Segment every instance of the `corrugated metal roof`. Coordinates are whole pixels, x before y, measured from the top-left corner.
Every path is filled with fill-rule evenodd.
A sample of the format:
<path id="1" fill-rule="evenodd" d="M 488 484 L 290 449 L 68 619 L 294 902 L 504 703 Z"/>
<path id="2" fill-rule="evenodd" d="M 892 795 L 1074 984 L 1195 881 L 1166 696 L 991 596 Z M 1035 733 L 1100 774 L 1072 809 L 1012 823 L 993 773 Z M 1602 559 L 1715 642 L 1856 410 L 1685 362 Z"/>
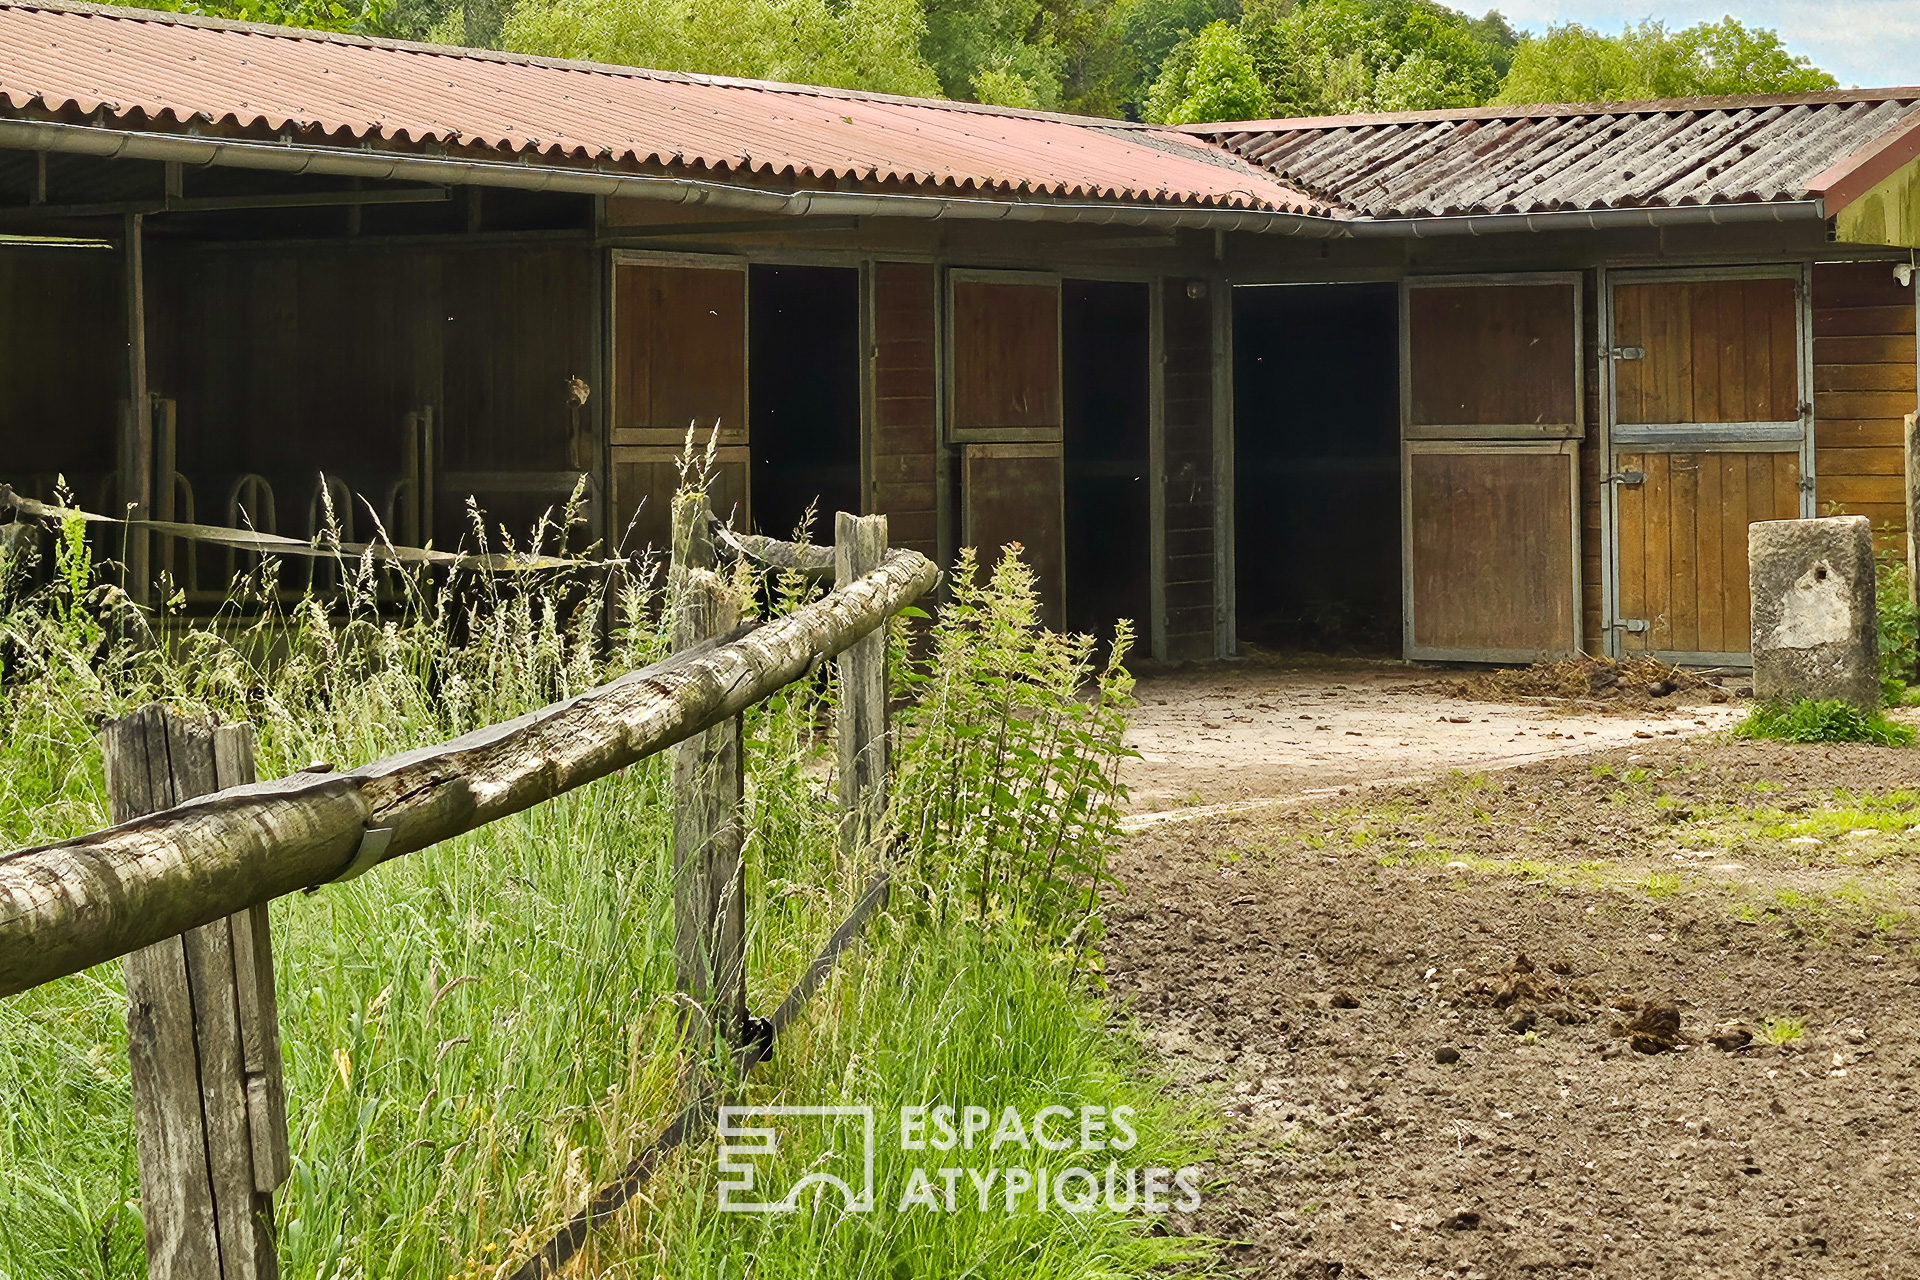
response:
<path id="1" fill-rule="evenodd" d="M 902 188 L 1305 212 L 1319 207 L 1267 173 L 1180 131 L 1117 128 L 1115 122 L 844 91 L 648 71 L 352 37 L 79 4 L 0 4 L 0 108 L 86 118 L 103 111 L 112 128 L 199 126 L 346 144 L 474 148 L 555 164 L 595 162 L 765 184 Z"/>
<path id="2" fill-rule="evenodd" d="M 1822 192 L 1811 184 L 1824 171 L 1919 119 L 1920 88 L 1836 92 L 1791 96 L 1522 107 L 1284 120 L 1186 127 L 1185 132 L 1210 139 L 1349 216 L 1380 218 L 1520 213 L 1801 200 Z"/>

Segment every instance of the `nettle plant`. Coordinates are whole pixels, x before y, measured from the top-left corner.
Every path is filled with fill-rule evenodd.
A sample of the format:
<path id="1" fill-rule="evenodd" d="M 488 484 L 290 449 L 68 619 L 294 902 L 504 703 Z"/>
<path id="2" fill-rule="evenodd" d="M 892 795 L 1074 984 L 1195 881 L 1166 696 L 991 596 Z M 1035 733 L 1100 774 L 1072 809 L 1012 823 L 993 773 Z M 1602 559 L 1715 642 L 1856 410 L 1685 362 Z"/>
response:
<path id="1" fill-rule="evenodd" d="M 1054 941 L 1079 944 L 1093 934 L 1098 888 L 1111 880 L 1106 863 L 1126 791 L 1118 767 L 1132 752 L 1121 743 L 1133 679 L 1122 664 L 1133 639 L 1130 623 L 1119 623 L 1102 662 L 1093 636 L 1057 633 L 1040 624 L 1033 572 L 1012 545 L 983 580 L 973 550 L 962 550 L 951 578 L 951 593 L 930 626 L 921 661 L 896 661 L 913 699 L 904 713 L 893 819 L 932 903 L 964 903 L 983 923 L 1004 920 Z"/>

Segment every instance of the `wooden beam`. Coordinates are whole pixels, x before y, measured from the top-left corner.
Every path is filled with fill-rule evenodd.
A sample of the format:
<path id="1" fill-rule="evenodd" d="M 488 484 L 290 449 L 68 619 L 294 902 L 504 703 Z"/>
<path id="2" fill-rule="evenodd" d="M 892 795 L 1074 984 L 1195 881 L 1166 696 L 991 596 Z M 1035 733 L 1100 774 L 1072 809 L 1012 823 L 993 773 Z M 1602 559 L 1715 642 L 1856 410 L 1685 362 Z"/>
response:
<path id="1" fill-rule="evenodd" d="M 596 243 L 607 248 L 642 247 L 661 238 L 678 238 L 706 235 L 720 237 L 739 235 L 796 231 L 846 231 L 859 229 L 860 223 L 858 217 L 812 217 L 789 216 L 780 218 L 701 223 L 676 223 L 651 226 L 623 226 L 616 231 L 601 235 Z"/>
<path id="2" fill-rule="evenodd" d="M 222 918 L 128 954 L 124 961 L 131 1075 L 148 1272 L 156 1280 L 271 1280 L 278 1275 L 269 1194 L 286 1177 L 286 1139 L 270 956 L 267 952 L 265 907 Z M 126 822 L 229 783 L 253 782 L 251 726 L 212 727 L 185 720 L 156 704 L 103 726 L 102 739 L 112 816 Z"/>
<path id="3" fill-rule="evenodd" d="M 935 586 L 935 565 L 915 552 L 896 548 L 875 571 L 813 603 L 518 719 L 338 774 L 308 774 L 226 791 L 102 832 L 47 846 L 0 854 L 0 997 L 64 976 L 287 893 L 327 883 L 539 804 L 724 722 L 860 640 Z"/>
<path id="4" fill-rule="evenodd" d="M 179 197 L 169 195 L 159 199 L 63 205 L 36 204 L 0 207 L 0 220 L 17 219 L 44 220 L 66 218 L 152 216 L 169 213 L 217 212 L 264 209 L 430 203 L 445 203 L 449 197 L 445 188 L 405 188 L 384 190 L 262 194 L 249 196 Z"/>
<path id="5" fill-rule="evenodd" d="M 732 1047 L 742 1043 L 746 1014 L 744 971 L 744 888 L 742 870 L 743 723 L 736 715 L 671 748 L 676 986 L 703 1007 L 707 1021 L 697 1039 L 719 1038 Z M 674 500 L 674 550 L 671 641 L 675 652 L 685 652 L 738 626 L 740 599 L 712 569 L 716 559 L 707 527 L 711 517 L 704 493 L 683 493 Z"/>
<path id="6" fill-rule="evenodd" d="M 129 510 L 106 513 L 118 517 L 140 519 L 152 518 L 154 446 L 147 374 L 144 292 L 144 227 L 141 213 L 127 213 L 124 219 L 124 259 L 125 331 L 128 366 L 128 408 L 120 466 L 122 501 Z M 149 536 L 142 530 L 126 531 L 126 589 L 135 601 L 145 603 L 149 596 Z"/>
<path id="7" fill-rule="evenodd" d="M 886 805 L 889 751 L 887 637 L 884 626 L 842 651 L 836 660 L 837 698 L 835 714 L 840 812 L 841 874 L 858 879 L 865 876 L 872 846 L 882 830 Z M 887 551 L 887 518 L 884 514 L 862 517 L 845 512 L 836 512 L 834 549 L 836 586 L 848 585 L 879 566 Z"/>

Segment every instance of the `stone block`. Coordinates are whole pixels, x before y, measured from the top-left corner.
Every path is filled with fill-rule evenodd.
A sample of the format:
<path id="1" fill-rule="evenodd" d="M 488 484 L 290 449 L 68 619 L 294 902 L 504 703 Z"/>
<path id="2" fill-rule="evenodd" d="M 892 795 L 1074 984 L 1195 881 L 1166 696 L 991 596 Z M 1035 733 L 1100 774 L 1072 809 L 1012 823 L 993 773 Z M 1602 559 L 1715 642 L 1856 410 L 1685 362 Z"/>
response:
<path id="1" fill-rule="evenodd" d="M 1763 699 L 1840 699 L 1868 711 L 1880 706 L 1874 553 L 1870 521 L 1863 516 L 1756 522 L 1749 526 L 1749 561 L 1755 698 Z"/>

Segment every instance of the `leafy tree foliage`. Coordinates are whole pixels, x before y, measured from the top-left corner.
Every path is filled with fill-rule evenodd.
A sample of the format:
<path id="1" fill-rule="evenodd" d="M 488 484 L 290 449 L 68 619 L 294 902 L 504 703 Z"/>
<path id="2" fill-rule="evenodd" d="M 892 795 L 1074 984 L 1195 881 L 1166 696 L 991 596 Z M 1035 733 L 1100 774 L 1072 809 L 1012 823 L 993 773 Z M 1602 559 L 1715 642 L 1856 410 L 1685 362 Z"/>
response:
<path id="1" fill-rule="evenodd" d="M 1729 16 L 1716 23 L 1703 23 L 1674 33 L 1652 19 L 1626 28 L 1617 36 L 1607 36 L 1576 24 L 1550 26 L 1545 35 L 1522 42 L 1496 100 L 1505 103 L 1614 101 L 1701 95 L 1797 92 L 1835 87 L 1835 78 L 1788 51 L 1773 30 L 1747 28 Z"/>
<path id="2" fill-rule="evenodd" d="M 1241 32 L 1225 20 L 1216 20 L 1177 46 L 1164 61 L 1160 73 L 1146 98 L 1146 117 L 1154 122 L 1173 123 L 1257 118 L 1263 114 L 1269 98 Z"/>
<path id="3" fill-rule="evenodd" d="M 1118 20 L 1122 0 L 926 0 L 926 32 L 921 47 L 946 96 L 1002 105 L 1056 109 L 1106 115 L 1118 114 L 1130 84 L 1128 60 Z"/>
<path id="4" fill-rule="evenodd" d="M 141 7 L 240 21 L 258 22 L 320 30 L 369 35 L 388 34 L 391 29 L 388 14 L 392 0 L 141 0 Z"/>
<path id="5" fill-rule="evenodd" d="M 1252 0 L 1242 17 L 1256 66 L 1273 99 L 1274 115 L 1293 116 L 1408 110 L 1475 105 L 1485 102 L 1498 85 L 1498 74 L 1488 50 L 1464 15 L 1427 0 L 1309 0 L 1295 5 L 1286 0 Z"/>
<path id="6" fill-rule="evenodd" d="M 925 23 L 919 0 L 520 0 L 505 20 L 500 39 L 503 47 L 521 52 L 596 60 L 661 69 L 852 87 L 919 95 L 937 95 L 942 87 L 919 53 Z"/>

